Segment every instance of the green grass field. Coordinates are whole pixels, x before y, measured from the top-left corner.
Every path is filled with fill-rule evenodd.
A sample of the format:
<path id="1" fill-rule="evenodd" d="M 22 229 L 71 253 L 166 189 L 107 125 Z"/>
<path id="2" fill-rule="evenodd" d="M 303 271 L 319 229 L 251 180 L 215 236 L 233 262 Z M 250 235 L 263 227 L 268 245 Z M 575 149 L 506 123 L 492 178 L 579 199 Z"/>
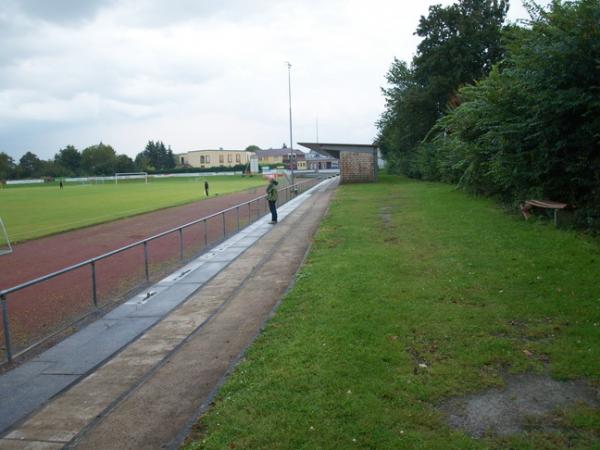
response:
<path id="1" fill-rule="evenodd" d="M 222 195 L 266 184 L 262 177 L 218 176 L 207 177 L 151 179 L 148 184 L 138 181 L 121 182 L 117 184 L 110 182 L 102 184 L 86 184 L 66 183 L 64 189 L 60 190 L 57 183 L 26 186 L 10 186 L 0 190 L 0 216 L 4 222 L 10 239 L 13 243 L 126 217 L 167 207 L 205 199 L 203 184 L 205 178 L 210 182 L 210 196 Z"/>
<path id="2" fill-rule="evenodd" d="M 394 449 L 403 448 L 448 449 L 501 448 L 522 449 L 597 448 L 600 441 L 600 412 L 582 405 L 558 410 L 543 419 L 541 428 L 533 420 L 530 432 L 508 437 L 472 438 L 448 426 L 435 406 L 445 399 L 502 385 L 506 375 L 521 373 L 546 374 L 557 380 L 584 379 L 598 387 L 600 380 L 600 242 L 567 231 L 558 230 L 547 223 L 526 223 L 522 218 L 506 214 L 491 201 L 471 197 L 447 185 L 383 176 L 378 184 L 347 185 L 340 187 L 294 287 L 219 393 L 212 408 L 195 426 L 194 440 L 185 448 L 344 449 Z"/>

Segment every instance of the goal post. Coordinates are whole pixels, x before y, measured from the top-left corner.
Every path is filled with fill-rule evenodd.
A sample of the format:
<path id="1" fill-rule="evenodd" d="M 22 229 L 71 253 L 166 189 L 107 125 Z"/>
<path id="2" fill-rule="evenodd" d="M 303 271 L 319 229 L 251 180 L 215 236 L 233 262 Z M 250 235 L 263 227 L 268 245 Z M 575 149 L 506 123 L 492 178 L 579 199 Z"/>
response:
<path id="1" fill-rule="evenodd" d="M 115 183 L 116 184 L 118 184 L 119 180 L 123 181 L 124 180 L 132 180 L 143 179 L 146 184 L 148 183 L 148 173 L 146 172 L 131 172 L 129 173 L 115 173 L 114 177 Z"/>
<path id="2" fill-rule="evenodd" d="M 3 255 L 7 254 L 12 253 L 12 249 L 8 234 L 1 218 L 0 219 L 0 256 Z"/>

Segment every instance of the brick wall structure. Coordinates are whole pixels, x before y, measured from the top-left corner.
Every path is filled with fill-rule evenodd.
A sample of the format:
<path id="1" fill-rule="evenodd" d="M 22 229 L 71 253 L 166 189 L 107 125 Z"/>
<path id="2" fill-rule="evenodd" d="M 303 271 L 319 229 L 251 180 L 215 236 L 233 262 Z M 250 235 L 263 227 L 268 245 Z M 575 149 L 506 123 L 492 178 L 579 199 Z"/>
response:
<path id="1" fill-rule="evenodd" d="M 341 183 L 354 183 L 375 182 L 376 180 L 377 167 L 374 153 L 341 151 L 340 154 L 340 167 Z"/>

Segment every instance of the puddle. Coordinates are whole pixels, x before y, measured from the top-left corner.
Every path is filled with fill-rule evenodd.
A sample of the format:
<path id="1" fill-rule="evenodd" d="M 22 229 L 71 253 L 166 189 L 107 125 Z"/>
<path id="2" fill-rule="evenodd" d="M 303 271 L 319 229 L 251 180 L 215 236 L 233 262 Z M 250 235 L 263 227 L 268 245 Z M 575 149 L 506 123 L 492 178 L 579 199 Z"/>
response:
<path id="1" fill-rule="evenodd" d="M 442 403 L 439 408 L 446 416 L 447 422 L 450 426 L 462 429 L 468 434 L 474 437 L 481 437 L 487 434 L 502 436 L 520 433 L 531 427 L 532 420 L 538 420 L 560 408 L 573 406 L 578 403 L 582 403 L 594 408 L 600 408 L 600 392 L 583 381 L 574 381 L 562 382 L 554 380 L 547 376 L 531 375 L 510 376 L 506 381 L 505 387 L 501 389 L 490 389 L 481 393 L 463 397 L 453 398 Z"/>

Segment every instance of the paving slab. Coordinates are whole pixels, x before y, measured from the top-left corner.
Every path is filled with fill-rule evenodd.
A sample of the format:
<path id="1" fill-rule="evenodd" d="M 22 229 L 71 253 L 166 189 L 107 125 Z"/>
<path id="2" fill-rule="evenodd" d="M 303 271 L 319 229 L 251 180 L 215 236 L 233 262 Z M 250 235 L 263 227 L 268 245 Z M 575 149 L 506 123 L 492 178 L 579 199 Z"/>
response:
<path id="1" fill-rule="evenodd" d="M 215 256 L 213 262 L 207 262 L 197 269 L 184 276 L 179 280 L 188 283 L 204 283 L 214 276 L 227 266 L 239 254 L 232 254 L 226 259 L 222 256 L 228 253 L 224 251 L 222 254 Z"/>
<path id="2" fill-rule="evenodd" d="M 52 365 L 44 370 L 42 374 L 58 374 L 83 375 L 110 356 L 123 347 L 123 342 L 129 342 L 138 336 L 156 321 L 156 317 L 144 317 L 140 318 L 131 318 L 121 321 L 110 321 L 110 326 L 106 326 L 97 334 L 96 339 L 82 342 L 78 346 L 70 345 L 66 349 L 58 346 L 48 351 L 44 358 L 54 361 Z M 105 325 L 107 321 L 99 320 L 100 325 Z"/>
<path id="3" fill-rule="evenodd" d="M 126 318 L 127 322 L 135 318 L 155 318 L 151 323 L 152 325 L 162 318 L 185 300 L 190 295 L 201 287 L 202 283 L 195 282 L 191 283 L 178 282 L 173 284 L 167 289 L 152 296 L 148 302 L 141 307 L 135 310 L 130 312 Z"/>
<path id="4" fill-rule="evenodd" d="M 0 427 L 5 429 L 12 425 L 14 420 L 24 416 L 36 408 L 40 406 L 40 398 L 50 398 L 57 392 L 59 392 L 77 380 L 79 375 L 50 375 L 38 374 L 30 379 L 27 385 L 20 385 L 3 394 L 0 398 L 0 403 L 3 409 L 9 410 L 12 414 L 3 414 L 0 418 Z M 0 444 L 1 449 L 3 444 Z"/>

